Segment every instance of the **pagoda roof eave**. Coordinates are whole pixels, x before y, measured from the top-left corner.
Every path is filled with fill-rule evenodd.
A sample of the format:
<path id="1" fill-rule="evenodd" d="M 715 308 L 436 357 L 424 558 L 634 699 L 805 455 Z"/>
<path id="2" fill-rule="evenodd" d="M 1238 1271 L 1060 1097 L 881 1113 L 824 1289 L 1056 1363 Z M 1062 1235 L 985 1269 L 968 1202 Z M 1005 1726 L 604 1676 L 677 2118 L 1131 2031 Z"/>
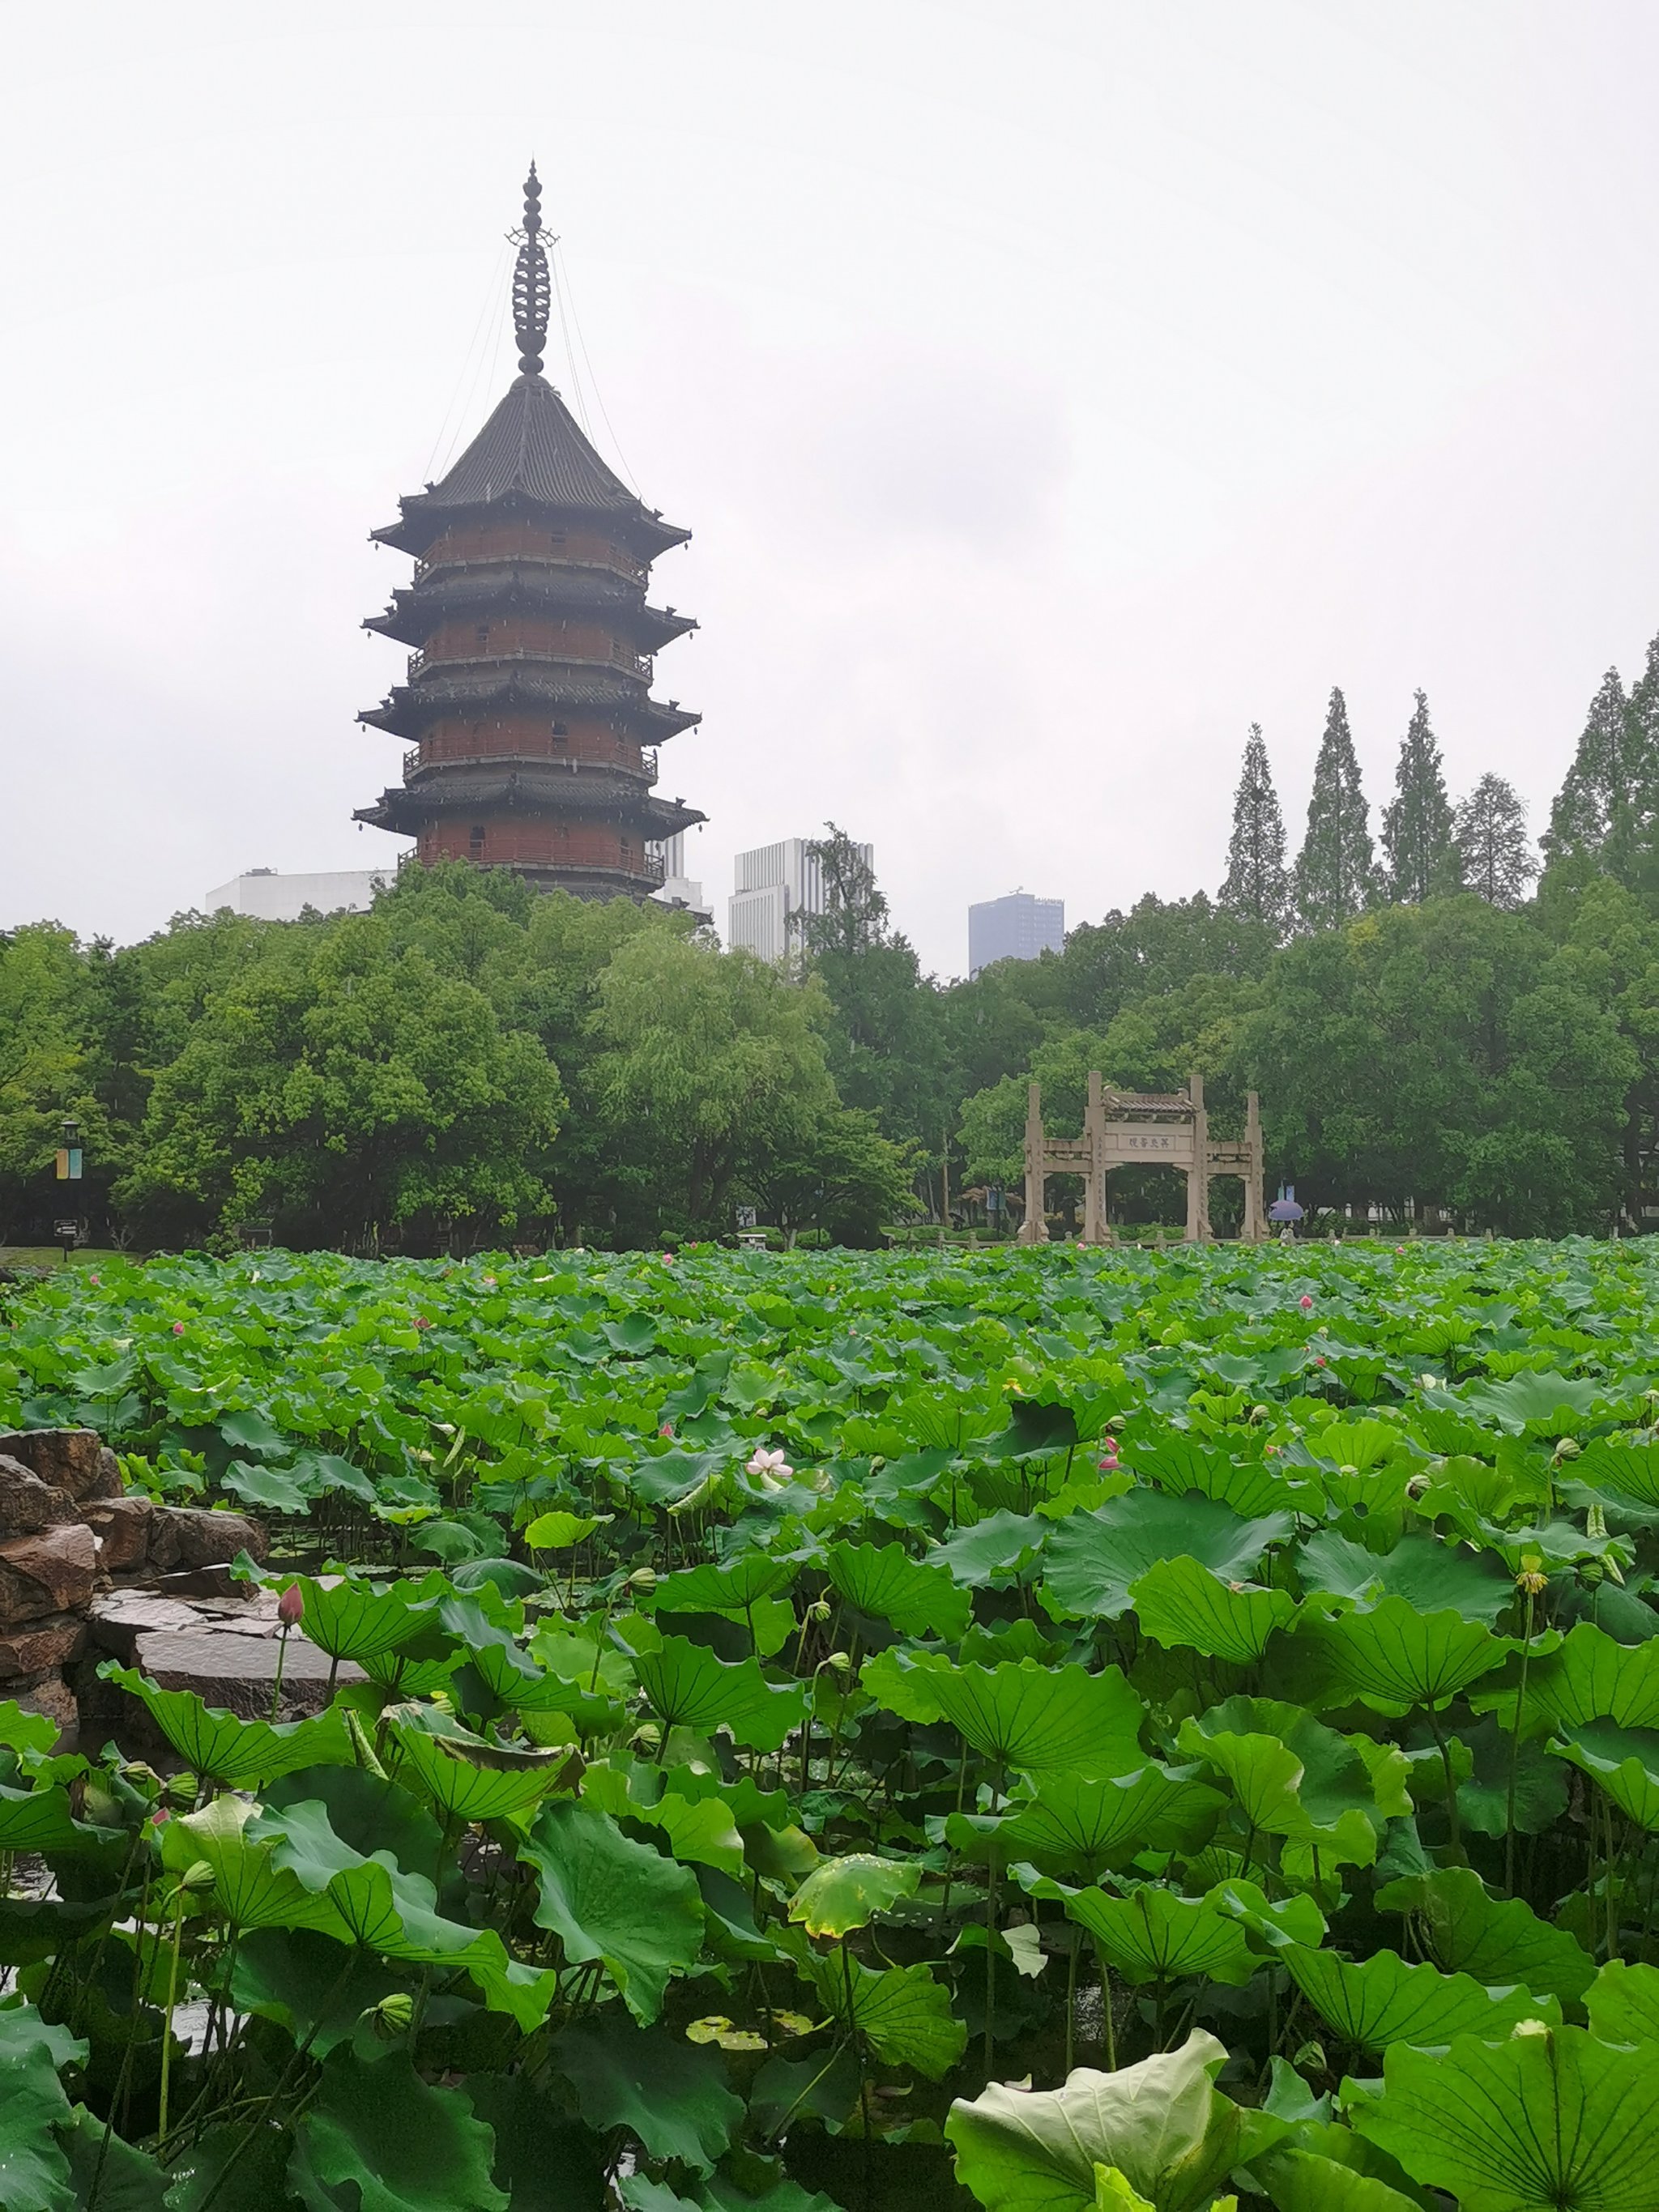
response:
<path id="1" fill-rule="evenodd" d="M 368 540 L 419 558 L 454 524 L 493 519 L 503 514 L 544 520 L 558 528 L 581 522 L 614 524 L 619 540 L 643 552 L 647 562 L 670 549 L 690 542 L 693 532 L 639 505 L 636 511 L 588 509 L 568 503 L 543 501 L 521 493 L 508 492 L 465 505 L 437 504 L 425 493 L 401 498 L 399 520 L 368 532 Z"/>
<path id="2" fill-rule="evenodd" d="M 697 725 L 702 719 L 698 712 L 651 698 L 636 685 L 619 678 L 615 685 L 574 678 L 544 680 L 517 675 L 492 685 L 479 683 L 441 690 L 429 684 L 396 687 L 378 707 L 358 713 L 359 722 L 408 738 L 415 738 L 440 715 L 504 706 L 520 706 L 532 709 L 591 709 L 627 728 L 643 731 L 658 743 Z"/>

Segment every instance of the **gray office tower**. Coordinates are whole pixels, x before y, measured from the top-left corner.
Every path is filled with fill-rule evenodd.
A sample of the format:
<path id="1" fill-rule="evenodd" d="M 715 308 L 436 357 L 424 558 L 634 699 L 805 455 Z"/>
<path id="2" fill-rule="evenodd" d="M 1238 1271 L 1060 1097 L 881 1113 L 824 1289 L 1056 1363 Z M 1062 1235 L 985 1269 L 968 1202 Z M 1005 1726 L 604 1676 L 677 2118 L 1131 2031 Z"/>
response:
<path id="1" fill-rule="evenodd" d="M 969 971 L 972 976 L 999 960 L 1034 960 L 1043 950 L 1061 951 L 1065 935 L 1064 901 L 1018 892 L 991 901 L 973 904 L 969 908 Z"/>

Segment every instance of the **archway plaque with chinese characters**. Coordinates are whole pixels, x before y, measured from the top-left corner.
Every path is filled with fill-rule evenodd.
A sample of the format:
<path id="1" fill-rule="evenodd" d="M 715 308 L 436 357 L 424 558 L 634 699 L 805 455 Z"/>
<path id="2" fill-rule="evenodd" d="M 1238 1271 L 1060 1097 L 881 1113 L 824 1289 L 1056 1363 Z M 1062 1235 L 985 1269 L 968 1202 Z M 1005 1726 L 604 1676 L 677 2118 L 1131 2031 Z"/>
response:
<path id="1" fill-rule="evenodd" d="M 1030 1085 L 1024 1146 L 1025 1210 L 1018 1240 L 1030 1244 L 1048 1241 L 1043 1202 L 1045 1179 L 1050 1174 L 1077 1174 L 1085 1185 L 1082 1243 L 1099 1245 L 1114 1242 L 1109 1219 L 1108 1176 L 1114 1167 L 1164 1165 L 1185 1173 L 1188 1183 L 1187 1239 L 1200 1243 L 1211 1239 L 1208 1185 L 1215 1175 L 1238 1176 L 1245 1187 L 1241 1240 L 1259 1241 L 1267 1234 L 1263 1194 L 1263 1146 L 1257 1094 L 1248 1093 L 1246 1125 L 1243 1140 L 1211 1140 L 1201 1078 L 1195 1071 L 1186 1091 L 1170 1095 L 1108 1091 L 1098 1071 L 1090 1073 L 1084 1132 L 1075 1139 L 1049 1137 L 1042 1126 L 1040 1086 Z"/>

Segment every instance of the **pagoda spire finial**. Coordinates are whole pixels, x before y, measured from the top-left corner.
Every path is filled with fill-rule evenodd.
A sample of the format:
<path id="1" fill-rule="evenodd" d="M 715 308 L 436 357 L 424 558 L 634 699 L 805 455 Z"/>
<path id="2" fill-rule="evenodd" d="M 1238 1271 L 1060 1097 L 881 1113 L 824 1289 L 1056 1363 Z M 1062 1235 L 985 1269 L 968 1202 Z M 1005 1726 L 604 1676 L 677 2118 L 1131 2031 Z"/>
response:
<path id="1" fill-rule="evenodd" d="M 533 160 L 524 185 L 525 204 L 522 230 L 516 234 L 518 250 L 513 277 L 513 314 L 521 371 L 527 374 L 538 374 L 542 368 L 550 305 L 550 279 L 547 256 L 541 242 L 540 188 Z"/>

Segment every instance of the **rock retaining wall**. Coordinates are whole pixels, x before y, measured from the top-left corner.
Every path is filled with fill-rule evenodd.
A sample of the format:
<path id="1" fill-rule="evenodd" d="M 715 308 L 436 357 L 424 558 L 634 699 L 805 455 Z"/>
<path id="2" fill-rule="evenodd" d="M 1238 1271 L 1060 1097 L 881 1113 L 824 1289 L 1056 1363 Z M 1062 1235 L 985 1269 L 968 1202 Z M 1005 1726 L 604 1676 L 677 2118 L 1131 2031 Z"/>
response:
<path id="1" fill-rule="evenodd" d="M 101 1625 L 112 1592 L 143 1585 L 153 1601 L 192 1598 L 220 1604 L 243 1619 L 271 1613 L 274 1631 L 274 1597 L 264 1605 L 240 1598 L 225 1570 L 241 1551 L 263 1560 L 267 1541 L 259 1524 L 235 1512 L 155 1505 L 148 1497 L 125 1491 L 118 1460 L 92 1430 L 49 1429 L 0 1434 L 0 1697 L 57 1720 L 65 1745 L 74 1742 L 79 1717 L 70 1674 L 94 1642 L 106 1656 L 112 1647 Z M 183 1635 L 203 1626 L 198 1612 L 179 1605 L 168 1632 Z"/>

